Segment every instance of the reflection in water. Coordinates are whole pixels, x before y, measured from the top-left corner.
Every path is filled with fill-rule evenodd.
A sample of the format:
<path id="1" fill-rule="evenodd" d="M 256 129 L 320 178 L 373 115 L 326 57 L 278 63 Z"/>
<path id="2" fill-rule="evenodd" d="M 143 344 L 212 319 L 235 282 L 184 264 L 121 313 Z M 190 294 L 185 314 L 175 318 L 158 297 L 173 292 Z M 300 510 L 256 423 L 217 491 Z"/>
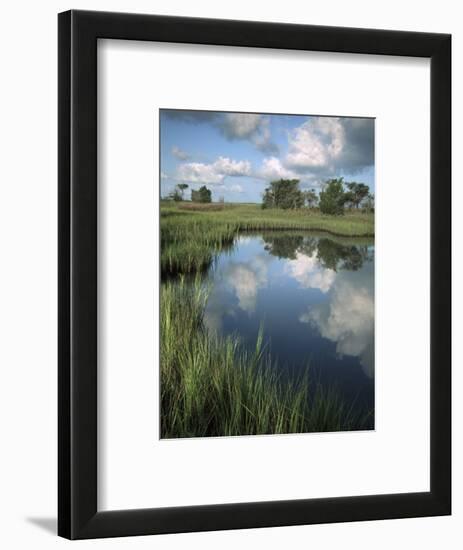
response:
<path id="1" fill-rule="evenodd" d="M 270 254 L 279 258 L 290 259 L 295 259 L 298 251 L 302 249 L 304 242 L 304 237 L 300 235 L 295 236 L 291 235 L 282 236 L 280 235 L 266 235 L 264 242 L 264 249 L 270 253 Z M 310 241 L 310 238 L 306 239 Z"/>
<path id="2" fill-rule="evenodd" d="M 347 270 L 356 271 L 362 268 L 365 261 L 371 261 L 373 258 L 372 250 L 366 245 L 348 245 L 338 243 L 329 239 L 324 238 L 319 240 L 317 247 L 317 257 L 323 267 L 328 269 L 332 269 L 336 271 L 341 270 Z"/>
<path id="3" fill-rule="evenodd" d="M 267 255 L 260 254 L 245 261 L 234 261 L 226 262 L 224 266 L 214 272 L 215 277 L 213 289 L 209 297 L 204 321 L 207 328 L 221 333 L 223 316 L 229 316 L 234 317 L 237 309 L 250 315 L 255 312 L 258 290 L 266 286 L 267 282 L 267 266 L 271 260 Z M 237 243 L 241 246 L 251 243 L 251 239 L 241 237 Z M 232 305 L 227 298 L 226 293 L 231 294 L 236 297 L 237 302 Z"/>
<path id="4" fill-rule="evenodd" d="M 296 251 L 296 256 L 294 260 L 289 260 L 286 266 L 286 270 L 290 275 L 292 277 L 298 281 L 302 287 L 307 288 L 319 289 L 321 292 L 325 293 L 329 291 L 335 280 L 336 276 L 336 272 L 331 269 L 324 269 L 315 254 L 310 256 Z"/>
<path id="5" fill-rule="evenodd" d="M 286 272 L 297 281 L 303 288 L 320 290 L 324 294 L 329 293 L 328 299 L 321 303 L 309 306 L 305 312 L 298 317 L 302 323 L 310 323 L 319 330 L 321 336 L 336 343 L 336 351 L 339 356 L 347 355 L 358 357 L 366 375 L 372 377 L 374 372 L 374 275 L 371 269 L 363 269 L 364 262 L 372 261 L 372 249 L 367 246 L 341 244 L 327 238 L 317 239 L 313 237 L 277 237 L 266 239 L 265 249 L 271 254 L 287 259 Z M 362 271 L 358 274 L 352 275 L 349 271 Z"/>
<path id="6" fill-rule="evenodd" d="M 267 282 L 267 261 L 266 257 L 262 255 L 258 255 L 250 260 L 248 263 L 239 262 L 230 264 L 223 274 L 226 281 L 234 291 L 238 299 L 238 306 L 244 311 L 250 313 L 254 312 L 255 308 L 258 289 L 264 287 Z"/>
<path id="7" fill-rule="evenodd" d="M 299 234 L 265 233 L 261 236 L 240 237 L 232 250 L 220 255 L 215 267 L 209 274 L 211 289 L 205 315 L 205 324 L 209 330 L 225 334 L 238 334 L 245 345 L 253 349 L 259 327 L 263 321 L 266 344 L 287 376 L 309 364 L 317 370 L 321 383 L 336 384 L 349 396 L 358 399 L 369 406 L 374 406 L 374 242 L 330 238 Z"/>
<path id="8" fill-rule="evenodd" d="M 336 280 L 331 289 L 331 300 L 308 308 L 306 312 L 299 317 L 300 322 L 309 323 L 318 328 L 322 337 L 330 340 L 336 343 L 336 351 L 340 356 L 347 355 L 358 357 L 366 375 L 372 378 L 374 371 L 374 305 L 373 276 L 364 277 L 360 281 L 356 279 L 352 280 L 349 275 L 342 274 L 337 276 Z"/>

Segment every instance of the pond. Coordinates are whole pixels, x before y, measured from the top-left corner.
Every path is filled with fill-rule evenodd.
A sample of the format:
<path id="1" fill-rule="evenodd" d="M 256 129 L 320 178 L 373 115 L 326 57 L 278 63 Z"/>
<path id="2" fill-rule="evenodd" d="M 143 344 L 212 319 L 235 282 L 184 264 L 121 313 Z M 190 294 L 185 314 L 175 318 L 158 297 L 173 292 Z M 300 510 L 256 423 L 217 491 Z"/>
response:
<path id="1" fill-rule="evenodd" d="M 308 367 L 311 378 L 327 388 L 335 387 L 349 403 L 353 403 L 356 411 L 373 411 L 374 405 L 374 239 L 354 239 L 330 237 L 305 233 L 270 233 L 239 236 L 231 248 L 220 253 L 208 275 L 210 290 L 204 320 L 207 329 L 220 335 L 237 335 L 244 346 L 253 351 L 261 325 L 263 329 L 265 349 L 270 352 L 283 377 L 296 379 Z"/>

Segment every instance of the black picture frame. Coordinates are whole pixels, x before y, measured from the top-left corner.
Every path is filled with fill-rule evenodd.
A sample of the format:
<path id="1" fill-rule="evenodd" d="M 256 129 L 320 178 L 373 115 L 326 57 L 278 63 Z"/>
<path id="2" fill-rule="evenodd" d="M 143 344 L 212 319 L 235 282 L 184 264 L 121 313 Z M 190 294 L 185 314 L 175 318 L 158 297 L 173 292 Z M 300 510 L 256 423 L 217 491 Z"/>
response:
<path id="1" fill-rule="evenodd" d="M 182 532 L 447 515 L 451 513 L 451 219 L 451 35 L 254 22 L 84 11 L 68 11 L 58 15 L 58 118 L 59 240 L 58 341 L 59 373 L 58 377 L 59 455 L 58 534 L 69 539 L 77 539 Z M 111 511 L 97 511 L 97 133 L 97 42 L 100 38 L 350 53 L 421 57 L 430 58 L 431 74 L 431 297 L 430 492 L 345 497 Z"/>

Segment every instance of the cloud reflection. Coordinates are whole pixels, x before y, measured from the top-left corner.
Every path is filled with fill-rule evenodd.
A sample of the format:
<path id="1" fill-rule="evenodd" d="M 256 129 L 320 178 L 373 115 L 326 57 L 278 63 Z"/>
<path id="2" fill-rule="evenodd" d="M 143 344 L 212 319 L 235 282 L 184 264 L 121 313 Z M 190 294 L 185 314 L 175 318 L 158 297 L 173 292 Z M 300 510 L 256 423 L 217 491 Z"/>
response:
<path id="1" fill-rule="evenodd" d="M 308 237 L 268 234 L 262 240 L 252 236 L 241 236 L 232 255 L 224 255 L 221 265 L 213 274 L 214 284 L 208 300 L 204 321 L 209 330 L 220 333 L 224 327 L 224 320 L 227 319 L 227 330 L 247 331 L 252 324 L 261 322 L 259 312 L 275 300 L 281 306 L 281 319 L 285 319 L 285 329 L 290 337 L 292 323 L 303 329 L 299 322 L 311 325 L 311 336 L 313 345 L 324 339 L 334 343 L 338 359 L 345 356 L 357 357 L 366 375 L 372 379 L 374 375 L 374 268 L 371 251 L 364 245 L 344 244 L 325 239 L 316 239 Z M 249 318 L 251 325 L 241 316 L 244 311 Z M 264 288 L 271 288 L 272 292 L 258 293 Z M 303 289 L 312 289 L 309 294 Z M 294 325 L 294 333 L 299 332 Z M 282 298 L 287 291 L 287 298 Z"/>
<path id="2" fill-rule="evenodd" d="M 296 259 L 288 261 L 286 265 L 286 272 L 292 277 L 298 281 L 303 288 L 309 288 L 318 289 L 324 293 L 328 293 L 336 278 L 336 271 L 322 267 L 316 255 L 309 256 L 300 252 L 296 252 Z"/>
<path id="3" fill-rule="evenodd" d="M 267 286 L 267 278 L 268 266 L 271 261 L 270 256 L 260 254 L 245 262 L 230 262 L 220 273 L 220 282 L 216 281 L 212 292 L 208 300 L 204 321 L 207 328 L 215 332 L 221 332 L 223 318 L 227 315 L 234 316 L 238 308 L 250 315 L 255 312 L 258 293 L 259 289 Z M 226 299 L 231 294 L 237 302 L 232 303 Z M 240 244 L 247 244 L 246 238 L 241 238 Z"/>
<path id="4" fill-rule="evenodd" d="M 255 311 L 258 290 L 267 285 L 267 278 L 268 260 L 263 255 L 259 255 L 252 258 L 248 263 L 232 263 L 224 273 L 224 278 L 226 282 L 233 291 L 238 300 L 238 307 L 249 314 Z"/>
<path id="5" fill-rule="evenodd" d="M 301 322 L 308 323 L 317 328 L 322 336 L 336 343 L 336 352 L 341 356 L 346 355 L 358 357 L 366 376 L 373 377 L 374 371 L 374 303 L 373 278 L 371 273 L 359 280 L 358 274 L 354 279 L 350 273 L 345 272 L 339 274 L 330 292 L 330 298 L 327 302 L 313 306 L 298 318 Z"/>

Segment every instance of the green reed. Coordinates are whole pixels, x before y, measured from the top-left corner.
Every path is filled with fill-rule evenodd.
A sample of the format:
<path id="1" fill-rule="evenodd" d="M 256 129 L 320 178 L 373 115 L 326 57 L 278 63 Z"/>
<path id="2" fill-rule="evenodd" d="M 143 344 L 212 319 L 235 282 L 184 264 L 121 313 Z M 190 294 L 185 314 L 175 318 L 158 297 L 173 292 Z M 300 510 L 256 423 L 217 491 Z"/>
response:
<path id="1" fill-rule="evenodd" d="M 161 434 L 163 438 L 273 434 L 336 431 L 362 429 L 368 427 L 368 418 L 354 414 L 353 407 L 346 404 L 334 388 L 326 390 L 316 383 L 311 381 L 308 370 L 297 380 L 288 381 L 279 375 L 278 366 L 263 345 L 263 329 L 259 331 L 254 351 L 245 351 L 237 337 L 222 337 L 206 330 L 203 320 L 208 290 L 198 275 L 193 282 L 187 283 L 182 275 L 178 280 L 165 282 L 161 286 L 160 332 L 161 336 Z"/>
<path id="2" fill-rule="evenodd" d="M 257 205 L 244 204 L 234 205 L 225 205 L 220 211 L 214 210 L 198 211 L 186 209 L 171 203 L 161 203 L 161 270 L 163 274 L 193 273 L 202 271 L 209 266 L 218 252 L 231 245 L 236 235 L 240 232 L 268 230 L 306 230 L 330 233 L 334 235 L 350 237 L 366 237 L 374 235 L 374 214 L 348 213 L 344 216 L 325 216 L 316 211 L 306 209 L 294 210 L 285 210 L 275 209 L 263 210 Z"/>

